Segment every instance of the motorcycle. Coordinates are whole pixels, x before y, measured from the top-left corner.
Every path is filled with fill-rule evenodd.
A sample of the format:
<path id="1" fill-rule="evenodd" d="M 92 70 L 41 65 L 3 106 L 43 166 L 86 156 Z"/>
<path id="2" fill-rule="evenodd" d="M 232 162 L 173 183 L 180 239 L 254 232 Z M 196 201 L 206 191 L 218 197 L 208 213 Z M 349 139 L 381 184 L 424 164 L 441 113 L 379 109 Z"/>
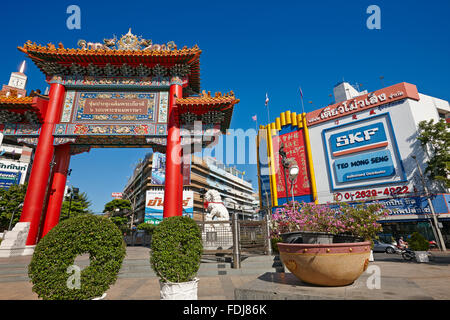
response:
<path id="1" fill-rule="evenodd" d="M 410 261 L 414 259 L 415 259 L 415 252 L 407 248 L 403 248 L 400 253 L 405 260 Z"/>

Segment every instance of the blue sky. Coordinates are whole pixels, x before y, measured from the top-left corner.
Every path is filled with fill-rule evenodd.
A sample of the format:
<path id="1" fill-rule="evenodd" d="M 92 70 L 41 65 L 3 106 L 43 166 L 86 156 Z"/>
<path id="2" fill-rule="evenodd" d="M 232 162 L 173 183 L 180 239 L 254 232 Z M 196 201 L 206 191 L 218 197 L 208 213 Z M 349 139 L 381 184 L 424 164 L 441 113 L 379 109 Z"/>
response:
<path id="1" fill-rule="evenodd" d="M 1 83 L 7 83 L 10 72 L 17 70 L 25 56 L 15 48 L 29 40 L 41 44 L 62 42 L 66 48 L 76 47 L 79 39 L 96 42 L 114 35 L 120 37 L 131 27 L 133 33 L 151 39 L 157 44 L 173 40 L 180 47 L 198 45 L 203 52 L 201 58 L 201 90 L 226 92 L 233 90 L 241 101 L 235 108 L 231 128 L 255 128 L 251 115 L 258 114 L 258 124 L 267 123 L 267 111 L 264 106 L 265 92 L 269 93 L 271 121 L 285 110 L 301 112 L 298 86 L 302 87 L 307 112 L 324 106 L 331 102 L 330 94 L 334 85 L 343 80 L 362 84 L 362 89 L 375 90 L 383 86 L 379 76 L 384 76 L 384 87 L 404 81 L 416 84 L 420 92 L 450 101 L 450 1 L 444 1 L 317 1 L 144 1 L 37 1 L 9 2 L 2 4 L 0 27 L 3 31 L 0 70 Z M 111 200 L 111 192 L 121 191 L 132 172 L 133 165 L 149 151 L 145 149 L 93 149 L 89 152 L 71 158 L 72 173 L 68 182 L 86 192 L 93 203 L 92 211 L 101 212 L 105 203 Z M 47 85 L 42 74 L 35 66 L 28 63 L 26 73 L 29 77 L 27 89 L 45 89 Z M 66 26 L 67 6 L 77 4 L 81 9 L 81 30 L 69 30 Z M 381 8 L 381 30 L 370 30 L 366 27 L 367 7 L 374 4 Z M 257 189 L 256 165 L 237 165 L 242 169 Z"/>

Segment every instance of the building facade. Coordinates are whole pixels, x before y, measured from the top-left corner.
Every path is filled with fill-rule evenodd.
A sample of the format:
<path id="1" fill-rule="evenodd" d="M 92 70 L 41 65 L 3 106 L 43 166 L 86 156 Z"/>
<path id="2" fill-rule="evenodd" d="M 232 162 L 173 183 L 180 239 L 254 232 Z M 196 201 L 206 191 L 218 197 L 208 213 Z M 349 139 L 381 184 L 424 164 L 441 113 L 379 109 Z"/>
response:
<path id="1" fill-rule="evenodd" d="M 0 188 L 8 188 L 12 185 L 17 184 L 23 184 L 28 181 L 32 161 L 33 149 L 18 143 L 16 140 L 4 135 L 3 133 L 0 133 Z M 0 92 L 0 97 L 9 97 L 18 99 L 26 96 L 26 89 L 27 77 L 24 73 L 25 61 L 21 65 L 19 72 L 12 72 L 10 78 L 8 85 L 3 85 L 2 89 Z M 4 112 L 0 114 L 0 118 L 8 117 L 6 116 L 10 115 Z"/>
<path id="2" fill-rule="evenodd" d="M 189 164 L 187 160 L 183 165 L 183 212 L 196 220 L 202 221 L 204 217 L 203 195 L 207 190 L 212 189 L 219 191 L 223 201 L 230 213 L 237 212 L 239 219 L 255 219 L 257 208 L 259 204 L 257 195 L 254 191 L 250 182 L 245 181 L 243 174 L 234 168 L 225 166 L 212 158 L 202 158 L 192 155 Z M 146 155 L 144 159 L 137 164 L 122 193 L 122 198 L 130 200 L 133 208 L 135 208 L 133 222 L 136 225 L 144 222 L 155 223 L 162 219 L 162 213 L 164 198 L 164 189 L 165 179 L 164 175 L 165 155 L 157 151 Z"/>
<path id="3" fill-rule="evenodd" d="M 311 186 L 311 200 L 320 203 L 334 203 L 338 201 L 352 202 L 377 200 L 384 203 L 390 211 L 389 217 L 383 221 L 385 238 L 408 235 L 417 230 L 430 239 L 435 238 L 430 225 L 431 209 L 428 204 L 420 172 L 425 170 L 428 157 L 417 139 L 419 123 L 424 120 L 437 120 L 448 118 L 450 111 L 450 107 L 447 101 L 419 93 L 415 84 L 401 83 L 371 92 L 360 92 L 347 83 L 339 83 L 334 89 L 335 103 L 301 116 L 308 139 L 300 142 L 306 144 L 304 153 L 305 165 L 311 167 L 309 179 Z M 432 181 L 426 181 L 428 189 L 432 191 L 431 199 L 445 239 L 450 241 L 450 196 L 444 186 Z M 280 136 L 294 126 L 284 121 L 284 125 L 275 123 L 265 127 L 262 132 L 266 133 L 269 127 L 276 131 L 271 136 Z M 274 202 L 273 183 L 270 188 L 264 190 L 272 193 L 272 207 L 277 207 L 279 203 Z M 260 169 L 260 181 L 273 179 L 271 174 L 264 176 Z M 276 149 L 257 153 L 277 156 Z M 283 112 L 282 116 L 286 119 L 287 115 Z"/>

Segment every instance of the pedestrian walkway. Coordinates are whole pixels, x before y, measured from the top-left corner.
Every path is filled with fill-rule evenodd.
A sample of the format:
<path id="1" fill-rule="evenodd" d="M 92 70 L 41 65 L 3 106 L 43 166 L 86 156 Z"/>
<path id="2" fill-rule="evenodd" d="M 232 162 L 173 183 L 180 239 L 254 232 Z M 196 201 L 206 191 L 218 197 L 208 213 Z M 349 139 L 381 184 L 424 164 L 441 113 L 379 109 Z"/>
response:
<path id="1" fill-rule="evenodd" d="M 353 296 L 336 296 L 340 299 L 401 299 L 450 299 L 450 253 L 433 252 L 434 259 L 426 264 L 405 261 L 395 255 L 375 254 L 375 261 L 370 264 L 380 267 L 381 273 L 381 289 L 368 289 L 364 284 L 369 275 L 364 273 L 358 284 L 358 294 Z M 204 256 L 198 274 L 199 281 L 198 296 L 199 300 L 235 300 L 235 291 L 240 288 L 244 288 L 258 279 L 269 287 L 271 279 L 283 276 L 281 266 L 273 256 L 242 256 L 241 268 L 233 269 L 229 257 Z M 127 300 L 159 300 L 159 284 L 158 279 L 150 266 L 149 258 L 150 250 L 145 247 L 128 247 L 126 256 L 116 282 L 108 291 L 106 299 Z M 38 299 L 36 294 L 32 292 L 32 285 L 29 281 L 27 267 L 32 257 L 15 257 L 11 258 L 0 258 L 0 300 Z M 279 281 L 276 284 L 281 292 L 289 286 L 291 291 L 306 295 L 311 294 L 310 298 L 334 298 L 326 294 L 327 290 L 320 288 L 314 288 L 314 292 L 306 287 L 286 285 Z M 76 259 L 75 263 L 82 268 L 88 265 L 89 261 L 87 255 Z M 286 270 L 284 276 L 291 277 L 290 273 Z M 415 295 L 410 294 L 412 287 Z M 247 298 L 241 295 L 241 299 Z"/>

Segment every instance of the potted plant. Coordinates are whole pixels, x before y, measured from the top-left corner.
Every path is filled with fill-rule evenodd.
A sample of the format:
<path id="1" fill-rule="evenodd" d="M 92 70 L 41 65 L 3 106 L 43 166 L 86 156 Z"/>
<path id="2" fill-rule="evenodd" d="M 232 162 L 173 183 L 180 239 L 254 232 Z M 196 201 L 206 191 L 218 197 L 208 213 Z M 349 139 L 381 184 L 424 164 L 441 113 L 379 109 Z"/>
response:
<path id="1" fill-rule="evenodd" d="M 47 233 L 37 244 L 28 268 L 28 273 L 33 285 L 32 290 L 41 298 L 47 300 L 94 300 L 103 299 L 110 286 L 115 283 L 123 261 L 126 251 L 121 231 L 116 225 L 106 218 L 89 214 L 85 214 L 64 220 Z M 91 264 L 82 270 L 75 263 L 75 258 L 87 253 Z"/>
<path id="2" fill-rule="evenodd" d="M 177 216 L 164 219 L 153 232 L 152 243 L 152 249 L 150 262 L 153 269 L 160 279 L 160 292 L 162 300 L 197 300 L 198 279 L 196 276 L 200 265 L 203 248 L 200 228 L 194 220 L 189 217 L 183 216 Z"/>
<path id="3" fill-rule="evenodd" d="M 278 243 L 281 259 L 286 267 L 301 280 L 309 283 L 326 286 L 340 286 L 350 284 L 356 280 L 368 266 L 371 253 L 372 240 L 381 230 L 381 225 L 376 222 L 381 216 L 388 215 L 381 204 L 376 203 L 367 205 L 363 204 L 352 206 L 343 203 L 333 209 L 331 206 L 306 203 L 285 206 L 273 214 L 272 234 L 281 236 L 285 233 L 298 232 L 302 239 L 296 243 Z M 317 240 L 308 239 L 309 234 L 304 232 L 315 233 Z M 328 241 L 321 241 L 324 235 L 328 236 Z M 303 241 L 306 237 L 307 241 Z"/>
<path id="4" fill-rule="evenodd" d="M 408 242 L 408 247 L 413 251 L 414 251 L 415 260 L 420 263 L 423 262 L 429 262 L 428 253 L 429 245 L 429 241 L 427 241 L 423 235 L 417 232 L 414 232 L 410 237 L 410 238 Z"/>

